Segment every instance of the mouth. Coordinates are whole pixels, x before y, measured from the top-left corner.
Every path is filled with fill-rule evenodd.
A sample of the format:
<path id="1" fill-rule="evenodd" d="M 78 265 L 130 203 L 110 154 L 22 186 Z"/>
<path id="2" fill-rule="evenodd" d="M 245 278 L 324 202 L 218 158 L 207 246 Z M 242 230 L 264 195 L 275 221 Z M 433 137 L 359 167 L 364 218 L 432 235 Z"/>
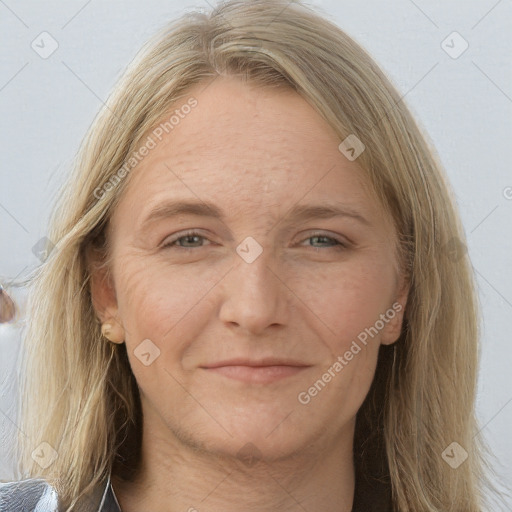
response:
<path id="1" fill-rule="evenodd" d="M 294 376 L 310 367 L 311 366 L 303 363 L 294 361 L 273 359 L 254 360 L 234 359 L 236 360 L 225 361 L 202 366 L 201 368 L 213 374 L 217 374 L 227 378 L 253 384 L 266 384 L 274 382 Z"/>

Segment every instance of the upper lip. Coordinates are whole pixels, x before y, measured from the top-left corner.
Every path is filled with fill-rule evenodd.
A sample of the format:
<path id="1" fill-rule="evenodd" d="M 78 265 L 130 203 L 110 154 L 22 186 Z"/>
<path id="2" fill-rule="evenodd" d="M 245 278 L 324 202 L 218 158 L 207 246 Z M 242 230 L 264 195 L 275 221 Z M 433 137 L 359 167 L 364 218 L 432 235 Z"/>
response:
<path id="1" fill-rule="evenodd" d="M 282 366 L 305 367 L 310 365 L 295 360 L 271 357 L 268 357 L 259 359 L 237 358 L 206 364 L 201 367 L 205 368 L 215 368 L 227 366 L 243 366 L 254 367 L 277 366 Z"/>

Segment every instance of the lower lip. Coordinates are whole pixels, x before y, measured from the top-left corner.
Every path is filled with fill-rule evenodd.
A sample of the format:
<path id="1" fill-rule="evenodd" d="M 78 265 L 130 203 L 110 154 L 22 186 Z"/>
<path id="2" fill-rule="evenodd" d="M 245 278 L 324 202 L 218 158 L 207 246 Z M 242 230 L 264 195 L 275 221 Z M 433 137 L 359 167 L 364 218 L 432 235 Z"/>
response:
<path id="1" fill-rule="evenodd" d="M 205 368 L 206 370 L 220 374 L 232 379 L 250 383 L 259 383 L 264 384 L 274 382 L 297 374 L 308 367 L 304 366 L 262 366 L 258 367 L 246 366 L 222 366 L 224 367 L 209 368 Z"/>

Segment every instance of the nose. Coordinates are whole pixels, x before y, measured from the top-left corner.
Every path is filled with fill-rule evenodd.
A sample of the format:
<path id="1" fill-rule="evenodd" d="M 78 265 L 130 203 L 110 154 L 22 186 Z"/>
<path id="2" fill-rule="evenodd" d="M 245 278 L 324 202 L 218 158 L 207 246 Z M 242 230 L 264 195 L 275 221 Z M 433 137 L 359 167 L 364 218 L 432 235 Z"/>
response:
<path id="1" fill-rule="evenodd" d="M 285 283 L 285 279 L 273 265 L 269 266 L 272 250 L 263 250 L 259 257 L 250 263 L 243 260 L 238 261 L 223 281 L 222 302 L 219 315 L 221 321 L 233 327 L 235 326 L 253 335 L 260 334 L 270 327 L 284 326 L 288 322 L 289 312 L 289 304 L 292 295 Z"/>

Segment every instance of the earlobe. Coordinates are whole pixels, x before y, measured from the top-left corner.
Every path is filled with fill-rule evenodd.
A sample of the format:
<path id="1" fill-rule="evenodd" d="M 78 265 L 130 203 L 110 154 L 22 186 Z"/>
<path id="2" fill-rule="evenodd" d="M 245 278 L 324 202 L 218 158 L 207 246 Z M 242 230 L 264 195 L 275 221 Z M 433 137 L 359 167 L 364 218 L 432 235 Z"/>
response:
<path id="1" fill-rule="evenodd" d="M 409 290 L 410 286 L 406 283 L 402 283 L 400 292 L 391 306 L 386 313 L 386 316 L 389 320 L 383 330 L 381 337 L 381 343 L 385 345 L 390 345 L 396 342 L 399 338 L 401 334 L 404 321 L 406 304 L 408 299 Z"/>
<path id="2" fill-rule="evenodd" d="M 124 330 L 122 324 L 118 318 L 118 308 L 115 290 L 111 275 L 107 268 L 96 260 L 91 258 L 89 261 L 88 269 L 90 274 L 89 282 L 92 305 L 99 321 L 102 325 L 102 335 L 114 343 L 122 343 L 124 340 Z"/>
<path id="3" fill-rule="evenodd" d="M 120 344 L 124 342 L 124 330 L 120 324 L 114 319 L 111 323 L 107 322 L 103 323 L 101 329 L 102 335 L 110 341 L 117 344 Z"/>
<path id="4" fill-rule="evenodd" d="M 402 303 L 396 300 L 386 313 L 386 315 L 389 319 L 382 332 L 381 339 L 381 343 L 385 345 L 390 345 L 394 343 L 399 339 L 402 329 L 404 315 L 405 309 Z"/>

